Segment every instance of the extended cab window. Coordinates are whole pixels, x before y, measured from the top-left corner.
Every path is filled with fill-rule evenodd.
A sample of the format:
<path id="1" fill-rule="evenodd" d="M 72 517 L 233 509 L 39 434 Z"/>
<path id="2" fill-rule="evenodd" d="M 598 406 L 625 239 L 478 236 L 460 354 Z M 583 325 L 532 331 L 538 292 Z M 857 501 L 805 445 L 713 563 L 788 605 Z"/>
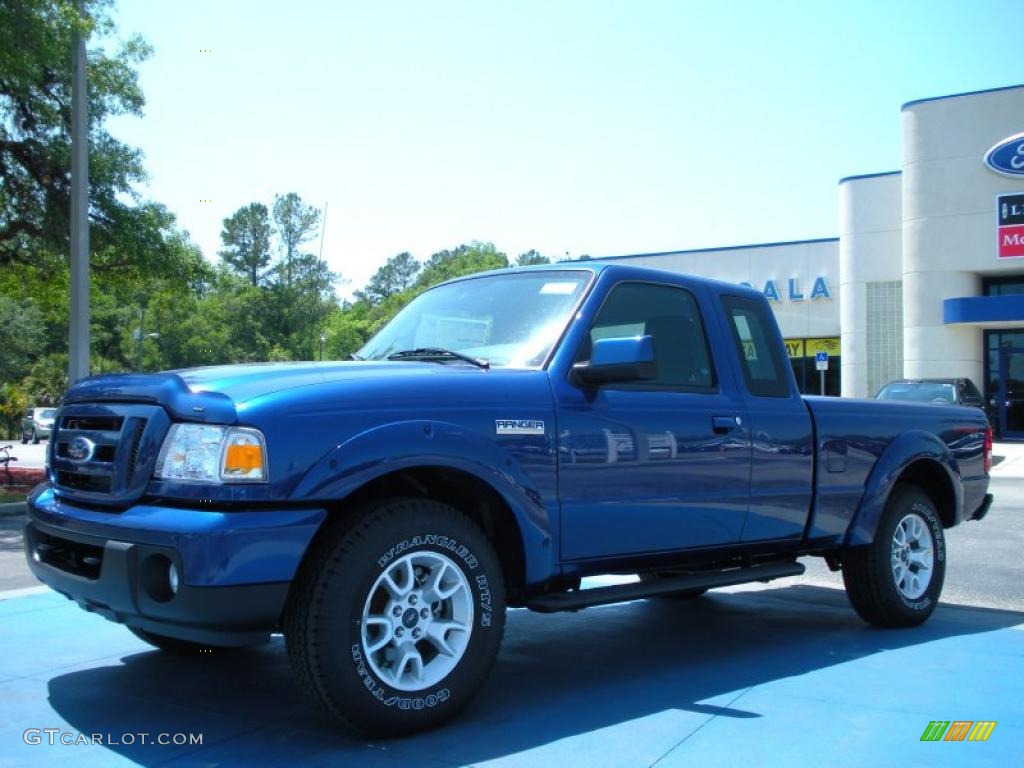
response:
<path id="1" fill-rule="evenodd" d="M 748 391 L 755 396 L 772 397 L 789 397 L 790 387 L 777 346 L 769 332 L 774 326 L 763 305 L 751 300 L 732 296 L 723 296 L 722 301 L 738 356 L 741 361 L 744 378 Z"/>
<path id="2" fill-rule="evenodd" d="M 705 392 L 715 391 L 716 384 L 701 316 L 693 295 L 685 289 L 670 286 L 646 283 L 623 283 L 614 287 L 602 306 L 576 358 L 576 362 L 588 361 L 593 343 L 599 339 L 649 335 L 653 338 L 657 375 L 655 379 L 634 384 L 617 384 L 617 388 L 650 388 Z"/>

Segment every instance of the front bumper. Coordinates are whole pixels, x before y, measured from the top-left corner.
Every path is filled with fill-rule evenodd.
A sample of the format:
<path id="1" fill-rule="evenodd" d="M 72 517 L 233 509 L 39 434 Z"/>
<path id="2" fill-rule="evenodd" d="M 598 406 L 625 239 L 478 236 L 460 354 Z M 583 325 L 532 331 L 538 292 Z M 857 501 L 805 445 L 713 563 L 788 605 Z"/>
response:
<path id="1" fill-rule="evenodd" d="M 70 505 L 45 488 L 30 496 L 24 541 L 28 564 L 38 579 L 86 609 L 108 619 L 167 636 L 213 645 L 246 645 L 265 641 L 278 626 L 290 584 L 304 552 L 326 514 L 322 509 L 228 512 L 139 505 L 120 512 L 98 511 Z M 176 593 L 170 588 L 169 569 L 172 563 L 180 578 Z"/>

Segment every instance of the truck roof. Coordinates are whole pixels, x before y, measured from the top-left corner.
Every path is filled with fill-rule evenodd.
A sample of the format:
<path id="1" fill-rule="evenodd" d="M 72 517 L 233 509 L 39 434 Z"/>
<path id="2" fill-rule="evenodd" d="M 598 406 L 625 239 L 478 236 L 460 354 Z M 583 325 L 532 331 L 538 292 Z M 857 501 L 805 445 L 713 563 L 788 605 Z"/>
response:
<path id="1" fill-rule="evenodd" d="M 614 273 L 615 277 L 643 280 L 666 280 L 677 281 L 681 278 L 700 281 L 719 290 L 727 290 L 732 293 L 763 298 L 763 294 L 754 288 L 740 284 L 709 278 L 704 276 L 628 264 L 604 262 L 599 259 L 582 261 L 566 261 L 547 264 L 524 266 L 515 266 L 469 274 L 447 280 L 437 285 L 444 285 L 471 279 L 506 274 L 520 274 L 526 272 L 559 271 L 589 271 L 597 275 L 605 272 Z"/>

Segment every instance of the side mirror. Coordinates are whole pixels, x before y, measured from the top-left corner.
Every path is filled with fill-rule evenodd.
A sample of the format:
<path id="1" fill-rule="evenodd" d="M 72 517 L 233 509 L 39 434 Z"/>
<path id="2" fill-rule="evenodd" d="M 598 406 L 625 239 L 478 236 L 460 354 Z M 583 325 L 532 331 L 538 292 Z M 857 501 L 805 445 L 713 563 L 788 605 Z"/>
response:
<path id="1" fill-rule="evenodd" d="M 594 342 L 590 360 L 573 365 L 573 374 L 583 385 L 598 386 L 604 384 L 651 380 L 657 376 L 654 354 L 653 338 L 649 335 L 625 338 L 610 338 L 600 339 Z"/>

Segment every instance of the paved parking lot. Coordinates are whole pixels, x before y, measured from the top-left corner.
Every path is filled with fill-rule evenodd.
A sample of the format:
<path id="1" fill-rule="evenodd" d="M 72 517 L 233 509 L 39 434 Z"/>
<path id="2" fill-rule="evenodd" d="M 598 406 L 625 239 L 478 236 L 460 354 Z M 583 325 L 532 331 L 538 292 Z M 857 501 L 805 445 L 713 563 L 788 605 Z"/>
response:
<path id="1" fill-rule="evenodd" d="M 248 765 L 459 766 L 697 766 L 732 765 L 937 766 L 1020 765 L 1024 760 L 1024 594 L 1020 580 L 1024 501 L 1024 452 L 1008 452 L 996 473 L 997 504 L 988 520 L 958 527 L 949 535 L 950 567 L 943 603 L 925 627 L 894 632 L 869 628 L 850 610 L 835 574 L 813 566 L 802 580 L 717 591 L 696 601 L 644 601 L 553 616 L 512 610 L 499 662 L 479 698 L 449 727 L 408 739 L 369 744 L 346 737 L 321 712 L 306 702 L 293 684 L 281 638 L 259 649 L 174 658 L 152 650 L 119 626 L 83 612 L 60 596 L 42 590 L 0 594 L 0 766 L 47 765 L 66 757 L 81 765 Z M 921 735 L 933 720 L 989 720 L 997 723 L 988 742 L 921 742 Z M 99 746 L 47 744 L 48 727 L 70 735 L 97 734 L 120 743 Z M 202 745 L 142 744 L 140 734 L 202 734 Z M 17 533 L 12 526 L 7 547 L 11 556 Z"/>
<path id="2" fill-rule="evenodd" d="M 571 766 L 802 765 L 827 763 L 838 766 L 1020 765 L 1024 750 L 1024 613 L 944 605 L 922 629 L 899 631 L 872 630 L 856 619 L 839 590 L 810 586 L 777 587 L 712 595 L 686 604 L 649 600 L 554 617 L 513 610 L 499 663 L 480 697 L 454 725 L 407 740 L 368 744 L 346 738 L 294 688 L 281 640 L 261 649 L 175 659 L 150 650 L 121 627 L 82 612 L 57 595 L 37 594 L 0 603 L 0 766 L 45 765 L 70 757 L 76 765 L 269 765 L 273 764 L 387 766 Z M 25 743 L 25 730 L 47 728 L 126 741 L 125 734 L 203 734 L 201 748 L 151 745 L 71 746 Z M 987 743 L 922 743 L 920 737 L 931 720 L 996 720 L 997 725 Z"/>

